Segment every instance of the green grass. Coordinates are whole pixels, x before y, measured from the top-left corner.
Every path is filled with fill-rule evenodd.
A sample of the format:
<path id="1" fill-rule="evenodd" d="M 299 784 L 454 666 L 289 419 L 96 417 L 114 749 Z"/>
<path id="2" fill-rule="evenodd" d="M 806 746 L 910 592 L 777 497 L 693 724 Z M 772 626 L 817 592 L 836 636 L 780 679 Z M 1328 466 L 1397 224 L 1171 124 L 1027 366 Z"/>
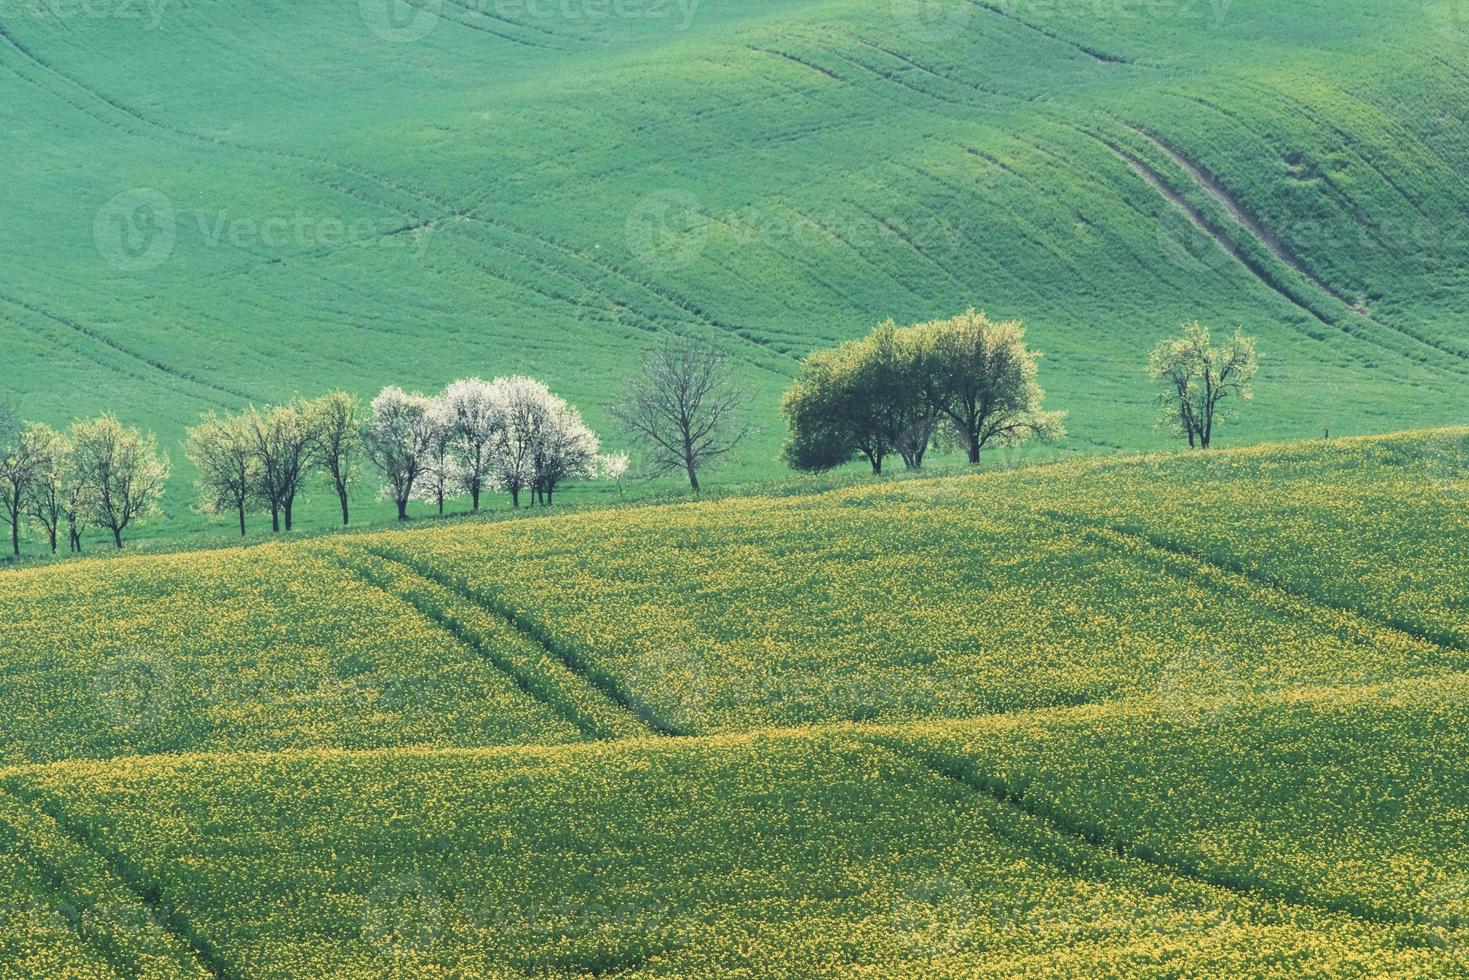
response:
<path id="1" fill-rule="evenodd" d="M 0 969 L 78 975 L 674 975 L 1461 975 L 1469 952 L 1469 842 L 1463 817 L 1469 725 L 1464 429 L 1193 454 L 1082 461 L 1004 473 L 844 486 L 820 493 L 641 507 L 16 570 L 1 574 L 0 833 L 10 859 L 0 873 Z"/>
<path id="2" fill-rule="evenodd" d="M 212 523 L 193 512 L 181 434 L 202 412 L 343 386 L 366 395 L 388 382 L 434 389 L 457 375 L 526 372 L 544 377 L 616 445 L 604 407 L 641 348 L 666 333 L 715 335 L 733 349 L 759 431 L 719 479 L 740 482 L 773 477 L 782 433 L 775 400 L 806 351 L 863 333 L 885 315 L 914 322 L 976 306 L 1028 322 L 1054 405 L 1071 411 L 1069 449 L 1158 448 L 1140 357 L 1153 339 L 1190 318 L 1257 333 L 1268 359 L 1255 405 L 1225 437 L 1239 442 L 1448 424 L 1465 415 L 1465 297 L 1466 27 L 1449 3 L 997 4 L 773 0 L 657 6 L 670 17 L 567 18 L 582 5 L 445 4 L 431 34 L 406 43 L 380 37 L 356 3 L 227 5 L 209 0 L 130 19 L 20 4 L 0 39 L 0 157 L 11 189 L 0 259 L 1 389 L 24 415 L 56 423 L 107 408 L 158 432 L 177 463 L 164 518 L 137 530 L 141 538 L 200 539 Z M 133 241 L 152 266 L 120 261 L 110 200 L 141 188 L 166 198 L 173 235 Z M 306 529 L 330 525 L 332 500 L 318 493 L 299 515 Z M 361 520 L 383 521 L 389 508 L 361 501 Z M 611 488 L 571 490 L 580 499 L 610 500 Z"/>

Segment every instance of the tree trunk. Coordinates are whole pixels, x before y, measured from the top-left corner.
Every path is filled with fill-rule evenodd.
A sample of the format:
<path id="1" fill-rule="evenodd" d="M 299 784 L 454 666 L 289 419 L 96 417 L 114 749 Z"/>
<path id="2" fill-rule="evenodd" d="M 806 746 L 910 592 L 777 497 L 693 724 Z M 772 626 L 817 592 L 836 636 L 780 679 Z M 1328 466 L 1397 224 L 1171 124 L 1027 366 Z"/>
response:
<path id="1" fill-rule="evenodd" d="M 345 488 L 339 485 L 338 492 L 341 509 L 343 526 L 347 526 L 349 522 L 349 511 L 348 496 Z"/>
<path id="2" fill-rule="evenodd" d="M 287 497 L 283 504 L 285 531 L 290 532 L 292 529 L 293 497 Z"/>
<path id="3" fill-rule="evenodd" d="M 13 554 L 18 557 L 20 555 L 19 542 L 19 535 L 18 531 L 19 525 L 19 515 L 14 518 L 12 525 L 12 535 L 11 533 Z"/>
<path id="4" fill-rule="evenodd" d="M 700 487 L 697 477 L 695 462 L 690 458 L 686 457 L 685 461 L 688 477 L 693 491 L 698 492 Z"/>
<path id="5" fill-rule="evenodd" d="M 114 526 L 112 529 L 116 549 L 121 549 L 123 546 L 120 529 Z"/>
<path id="6" fill-rule="evenodd" d="M 439 516 L 443 517 L 444 511 L 444 497 L 441 491 L 437 496 L 437 507 Z"/>
<path id="7" fill-rule="evenodd" d="M 238 505 L 239 524 L 240 532 L 242 538 L 246 536 L 246 521 L 244 500 L 241 500 Z"/>
<path id="8" fill-rule="evenodd" d="M 280 520 L 279 509 L 277 505 L 272 504 L 271 508 L 272 522 L 272 533 L 279 533 L 280 529 Z"/>
<path id="9" fill-rule="evenodd" d="M 976 465 L 980 462 L 980 455 L 981 447 L 978 439 L 971 436 L 968 440 L 967 453 L 969 463 Z"/>
<path id="10" fill-rule="evenodd" d="M 512 497 L 512 504 L 513 508 L 518 509 L 520 505 L 519 502 L 519 490 L 515 488 L 511 488 L 510 492 Z"/>
<path id="11" fill-rule="evenodd" d="M 396 500 L 399 521 L 406 521 L 407 519 L 406 511 L 407 499 L 405 498 L 401 498 Z"/>
<path id="12" fill-rule="evenodd" d="M 470 487 L 472 502 L 472 512 L 478 512 L 480 505 L 480 487 L 476 484 Z"/>
<path id="13" fill-rule="evenodd" d="M 58 533 L 56 527 L 48 527 L 48 534 L 51 552 L 53 556 L 57 553 Z"/>

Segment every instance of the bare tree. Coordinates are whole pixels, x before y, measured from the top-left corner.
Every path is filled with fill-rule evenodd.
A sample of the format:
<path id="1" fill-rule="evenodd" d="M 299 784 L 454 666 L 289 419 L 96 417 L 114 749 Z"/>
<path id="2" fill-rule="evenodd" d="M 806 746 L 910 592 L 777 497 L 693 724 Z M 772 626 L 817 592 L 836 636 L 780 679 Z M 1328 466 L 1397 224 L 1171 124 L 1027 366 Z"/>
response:
<path id="1" fill-rule="evenodd" d="M 608 407 L 611 415 L 650 453 L 653 473 L 685 472 L 694 491 L 699 490 L 698 471 L 737 447 L 750 430 L 737 419 L 748 398 L 733 382 L 727 355 L 717 345 L 676 338 L 646 353 L 640 374 L 629 382 L 624 399 Z"/>
<path id="2" fill-rule="evenodd" d="M 361 438 L 362 414 L 360 400 L 345 391 L 334 391 L 313 400 L 307 405 L 315 441 L 314 456 L 317 466 L 328 476 L 339 499 L 343 527 L 349 524 L 349 494 L 359 475 L 358 457 L 362 448 Z"/>
<path id="3" fill-rule="evenodd" d="M 303 402 L 297 402 L 246 413 L 242 421 L 248 446 L 255 459 L 257 471 L 256 491 L 259 498 L 271 511 L 273 532 L 280 532 L 282 515 L 286 531 L 291 531 L 293 504 L 309 473 L 316 444 L 311 416 Z"/>
<path id="4" fill-rule="evenodd" d="M 122 533 L 132 521 L 144 518 L 155 511 L 169 471 L 168 459 L 158 453 L 154 437 L 122 425 L 110 412 L 95 419 L 74 423 L 70 433 L 73 450 L 72 458 L 77 480 L 83 488 L 86 515 L 92 522 L 111 531 L 117 548 L 122 548 Z"/>
<path id="5" fill-rule="evenodd" d="M 222 418 L 210 410 L 198 425 L 188 430 L 186 454 L 195 465 L 198 475 L 196 481 L 202 509 L 209 513 L 237 512 L 241 537 L 246 536 L 246 510 L 260 481 L 260 465 L 253 444 L 253 436 L 248 417 Z"/>
<path id="6" fill-rule="evenodd" d="M 1253 396 L 1252 381 L 1260 366 L 1255 341 L 1238 330 L 1223 346 L 1213 348 L 1209 329 L 1196 322 L 1185 325 L 1180 335 L 1163 341 L 1151 352 L 1148 365 L 1149 376 L 1160 384 L 1160 424 L 1187 438 L 1191 448 L 1210 449 L 1216 424 L 1226 417 L 1226 399 L 1250 400 Z"/>

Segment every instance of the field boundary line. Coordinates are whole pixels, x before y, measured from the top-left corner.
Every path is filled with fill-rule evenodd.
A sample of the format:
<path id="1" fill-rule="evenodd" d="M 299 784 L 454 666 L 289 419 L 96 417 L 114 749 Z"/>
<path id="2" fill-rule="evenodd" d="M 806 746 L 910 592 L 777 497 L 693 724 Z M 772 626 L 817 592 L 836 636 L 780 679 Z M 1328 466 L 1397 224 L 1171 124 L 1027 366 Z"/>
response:
<path id="1" fill-rule="evenodd" d="M 1183 546 L 1140 530 L 1047 509 L 1039 511 L 1047 519 L 1085 531 L 1110 533 L 1135 541 L 1171 556 L 1205 565 L 1217 571 L 1310 605 L 1351 616 L 1374 628 L 1395 633 L 1444 651 L 1469 653 L 1469 643 L 1451 635 L 1405 621 L 1378 615 L 1343 602 L 1334 601 L 1252 570 L 1243 565 L 1191 550 Z"/>
<path id="2" fill-rule="evenodd" d="M 656 735 L 677 737 L 688 736 L 689 732 L 665 719 L 650 707 L 626 692 L 613 676 L 590 662 L 580 654 L 563 646 L 538 625 L 528 621 L 517 611 L 497 596 L 486 595 L 433 567 L 406 557 L 390 548 L 380 545 L 376 547 L 364 546 L 364 550 L 385 560 L 400 565 L 458 595 L 487 612 L 500 618 L 601 694 L 621 710 L 629 714 Z"/>
<path id="3" fill-rule="evenodd" d="M 1165 877 L 1222 890 L 1252 901 L 1277 904 L 1329 915 L 1341 915 L 1372 926 L 1389 928 L 1421 926 L 1416 920 L 1377 909 L 1364 910 L 1346 902 L 1336 903 L 1309 899 L 1292 886 L 1268 887 L 1246 883 L 1227 873 L 1209 870 L 1178 861 L 1171 861 L 1147 847 L 1118 840 L 1086 826 L 1069 815 L 1037 802 L 998 779 L 970 772 L 947 761 L 938 760 L 916 748 L 879 737 L 869 743 L 927 769 L 932 774 L 999 803 L 1039 822 L 1057 834 L 1078 841 L 1121 860 L 1140 864 Z"/>
<path id="4" fill-rule="evenodd" d="M 134 897 L 149 914 L 150 920 L 163 932 L 182 944 L 203 973 L 221 980 L 228 980 L 233 976 L 211 943 L 190 924 L 173 904 L 164 902 L 160 883 L 142 881 L 146 876 L 131 866 L 126 857 L 107 848 L 81 825 L 72 821 L 57 800 L 42 791 L 26 788 L 11 780 L 0 782 L 0 792 L 52 821 L 60 832 L 82 849 L 96 856 L 120 885 Z"/>

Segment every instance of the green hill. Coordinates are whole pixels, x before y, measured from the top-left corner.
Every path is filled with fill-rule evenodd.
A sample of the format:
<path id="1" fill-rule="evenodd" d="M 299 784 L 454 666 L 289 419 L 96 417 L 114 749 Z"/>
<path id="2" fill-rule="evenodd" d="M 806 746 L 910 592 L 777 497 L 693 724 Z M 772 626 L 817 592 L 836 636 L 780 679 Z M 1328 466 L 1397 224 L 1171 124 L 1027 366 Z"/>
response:
<path id="1" fill-rule="evenodd" d="M 1249 441 L 1446 424 L 1465 415 L 1466 191 L 1469 23 L 1451 2 L 1189 2 L 1142 4 L 808 0 L 495 3 L 470 0 L 231 4 L 203 0 L 185 5 L 17 5 L 0 26 L 0 154 L 9 190 L 0 254 L 0 386 L 25 416 L 58 423 L 107 408 L 159 432 L 178 464 L 160 535 L 199 530 L 178 441 L 201 411 L 343 386 L 367 394 L 390 382 L 433 389 L 457 375 L 527 372 L 547 379 L 616 443 L 603 407 L 640 348 L 664 333 L 716 335 L 736 354 L 760 430 L 724 478 L 766 478 L 782 433 L 774 402 L 804 352 L 864 332 L 883 316 L 914 322 L 976 306 L 1028 322 L 1054 406 L 1071 410 L 1072 449 L 1156 447 L 1141 352 L 1183 319 L 1256 332 L 1269 359 L 1256 404 L 1230 437 Z M 330 523 L 325 496 L 302 523 Z"/>
<path id="2" fill-rule="evenodd" d="M 1469 429 L 1197 454 L 1086 461 L 976 477 L 890 481 L 810 495 L 643 507 L 166 556 L 123 557 L 0 574 L 0 617 L 8 626 L 0 709 L 0 834 L 11 857 L 0 876 L 0 967 L 18 973 L 205 975 L 709 975 L 1453 975 L 1465 970 L 1469 838 L 1461 818 L 1469 712 L 1464 451 Z"/>

